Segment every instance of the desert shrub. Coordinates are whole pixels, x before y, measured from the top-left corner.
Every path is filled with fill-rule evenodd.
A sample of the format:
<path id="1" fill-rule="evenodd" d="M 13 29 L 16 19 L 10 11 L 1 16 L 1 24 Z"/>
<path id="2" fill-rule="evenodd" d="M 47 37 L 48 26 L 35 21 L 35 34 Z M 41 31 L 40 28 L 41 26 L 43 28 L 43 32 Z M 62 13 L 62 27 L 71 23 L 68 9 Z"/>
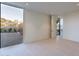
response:
<path id="1" fill-rule="evenodd" d="M 0 32 L 3 32 L 1 33 L 6 32 L 7 32 L 7 29 L 3 28 L 0 28 Z"/>
<path id="2" fill-rule="evenodd" d="M 18 31 L 14 28 L 10 28 L 9 27 L 8 32 L 16 32 Z"/>
<path id="3" fill-rule="evenodd" d="M 4 32 L 4 29 L 2 28 L 1 27 L 0 32 Z"/>
<path id="4" fill-rule="evenodd" d="M 12 28 L 10 28 L 9 27 L 8 32 L 12 32 Z"/>
<path id="5" fill-rule="evenodd" d="M 1 27 L 0 29 L 0 34 L 1 32 Z"/>
<path id="6" fill-rule="evenodd" d="M 18 32 L 17 31 L 14 27 L 14 32 Z"/>
<path id="7" fill-rule="evenodd" d="M 7 32 L 7 30 L 5 28 L 3 32 Z"/>

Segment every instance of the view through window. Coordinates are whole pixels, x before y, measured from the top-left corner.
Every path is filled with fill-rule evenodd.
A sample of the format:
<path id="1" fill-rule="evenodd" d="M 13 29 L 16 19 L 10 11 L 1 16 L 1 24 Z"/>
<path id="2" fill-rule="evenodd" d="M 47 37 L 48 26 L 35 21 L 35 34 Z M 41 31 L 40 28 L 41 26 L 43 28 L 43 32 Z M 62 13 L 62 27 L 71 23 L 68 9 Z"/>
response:
<path id="1" fill-rule="evenodd" d="M 0 33 L 1 33 L 1 44 L 5 46 L 5 45 L 12 45 L 12 44 L 15 44 L 16 41 L 18 43 L 20 38 L 22 40 L 22 38 L 21 37 L 23 36 L 23 9 L 20 8 L 16 8 L 17 7 L 9 6 L 4 4 L 1 4 L 1 19 L 0 19 L 1 21 L 0 20 L 1 28 L 0 28 Z M 7 44 L 9 40 L 9 44 Z M 13 42 L 10 41 L 11 39 Z M 16 35 L 16 36 L 15 36 Z M 21 36 L 20 35 L 21 35 Z M 12 37 L 11 37 L 12 36 Z M 13 36 L 14 36 L 14 37 Z M 17 36 L 17 37 L 16 36 Z M 6 42 L 7 42 L 7 43 Z M 5 43 L 6 43 L 6 44 Z M 4 45 L 5 44 L 5 45 Z"/>

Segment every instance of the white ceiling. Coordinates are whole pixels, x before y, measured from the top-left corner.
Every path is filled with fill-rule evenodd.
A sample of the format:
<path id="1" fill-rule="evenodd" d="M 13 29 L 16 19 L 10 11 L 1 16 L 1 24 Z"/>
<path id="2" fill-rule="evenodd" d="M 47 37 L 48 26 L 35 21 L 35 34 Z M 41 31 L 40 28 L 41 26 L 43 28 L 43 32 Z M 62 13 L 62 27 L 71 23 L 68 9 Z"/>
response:
<path id="1" fill-rule="evenodd" d="M 23 8 L 29 10 L 43 13 L 48 14 L 57 15 L 62 16 L 60 15 L 66 14 L 71 12 L 78 11 L 79 10 L 79 6 L 75 5 L 78 3 L 79 3 L 79 2 L 28 2 L 28 5 L 26 5 L 26 2 L 6 2 L 4 3 L 10 5 Z"/>

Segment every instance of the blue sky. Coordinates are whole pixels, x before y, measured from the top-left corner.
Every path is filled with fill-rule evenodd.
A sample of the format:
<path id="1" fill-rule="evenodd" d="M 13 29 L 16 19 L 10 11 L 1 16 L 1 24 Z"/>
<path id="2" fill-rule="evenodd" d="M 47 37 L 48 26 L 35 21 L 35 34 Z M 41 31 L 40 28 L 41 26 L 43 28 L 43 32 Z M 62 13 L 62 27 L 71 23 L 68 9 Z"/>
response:
<path id="1" fill-rule="evenodd" d="M 23 9 L 18 8 L 6 5 L 2 4 L 1 5 L 1 17 L 12 20 L 16 20 L 23 21 Z"/>

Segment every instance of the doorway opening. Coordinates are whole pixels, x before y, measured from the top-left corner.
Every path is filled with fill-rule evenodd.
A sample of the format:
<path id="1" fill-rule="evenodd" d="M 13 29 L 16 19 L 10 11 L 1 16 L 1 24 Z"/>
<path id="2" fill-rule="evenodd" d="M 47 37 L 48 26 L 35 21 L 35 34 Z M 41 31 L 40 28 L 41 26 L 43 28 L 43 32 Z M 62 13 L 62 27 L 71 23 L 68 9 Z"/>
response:
<path id="1" fill-rule="evenodd" d="M 63 36 L 63 18 L 59 17 L 58 16 L 56 23 L 57 27 L 56 28 L 56 35 L 58 38 L 62 38 Z"/>

